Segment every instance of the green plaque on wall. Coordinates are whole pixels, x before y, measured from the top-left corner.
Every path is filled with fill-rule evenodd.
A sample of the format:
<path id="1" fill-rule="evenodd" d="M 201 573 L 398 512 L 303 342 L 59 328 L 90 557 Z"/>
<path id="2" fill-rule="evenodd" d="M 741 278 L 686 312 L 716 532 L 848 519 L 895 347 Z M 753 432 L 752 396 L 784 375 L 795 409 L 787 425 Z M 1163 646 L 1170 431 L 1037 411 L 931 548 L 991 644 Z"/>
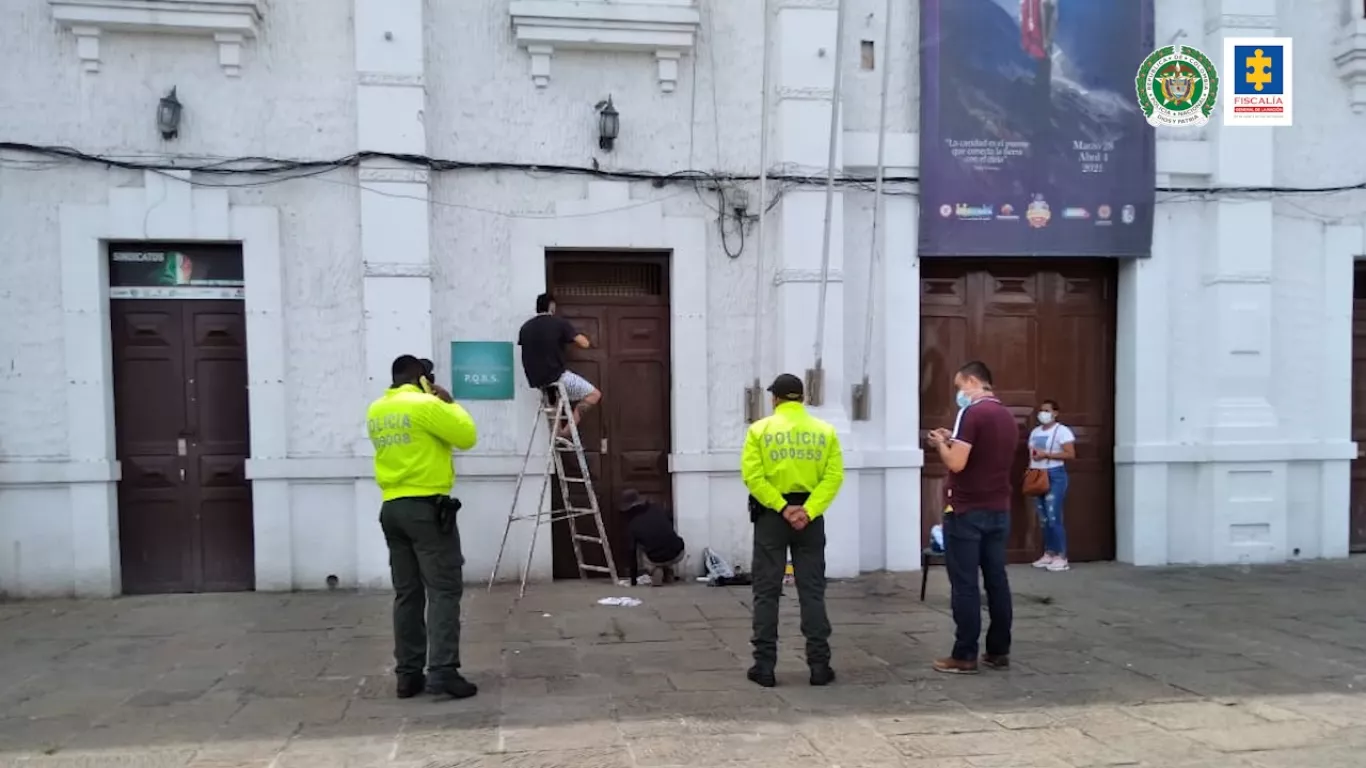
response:
<path id="1" fill-rule="evenodd" d="M 455 400 L 514 400 L 514 383 L 513 344 L 509 342 L 490 342 L 452 341 L 451 346 L 451 394 Z"/>

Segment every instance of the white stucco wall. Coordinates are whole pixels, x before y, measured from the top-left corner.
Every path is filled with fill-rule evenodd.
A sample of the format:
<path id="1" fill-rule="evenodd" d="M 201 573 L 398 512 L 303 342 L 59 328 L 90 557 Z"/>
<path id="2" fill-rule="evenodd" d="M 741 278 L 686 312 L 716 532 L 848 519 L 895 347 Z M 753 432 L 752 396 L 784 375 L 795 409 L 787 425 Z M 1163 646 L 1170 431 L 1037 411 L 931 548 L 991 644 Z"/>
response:
<path id="1" fill-rule="evenodd" d="M 389 360 L 402 350 L 431 355 L 444 372 L 450 339 L 510 339 L 540 289 L 544 246 L 674 249 L 674 491 L 683 537 L 745 563 L 750 535 L 737 468 L 744 388 L 755 374 L 750 331 L 759 321 L 762 377 L 811 367 L 824 191 L 787 185 L 767 220 L 764 306 L 756 309 L 756 232 L 736 260 L 722 251 L 712 199 L 687 186 L 592 181 L 589 177 L 474 170 L 429 173 L 378 161 L 305 180 L 216 191 L 137 172 L 5 155 L 0 177 L 0 368 L 0 594 L 117 594 L 116 478 L 99 378 L 108 336 L 75 334 L 101 297 L 72 293 L 90 277 L 72 253 L 74 232 L 85 238 L 239 239 L 241 229 L 277 232 L 273 249 L 247 245 L 247 261 L 278 258 L 278 286 L 248 282 L 248 297 L 278 293 L 279 313 L 259 312 L 251 328 L 253 440 L 258 589 L 321 588 L 330 574 L 344 585 L 385 586 L 388 577 L 360 412 L 384 386 Z M 507 0 L 456 3 L 378 0 L 272 2 L 242 49 L 240 74 L 227 74 L 211 37 L 108 32 L 99 37 L 99 72 L 84 71 L 75 35 L 54 22 L 48 0 L 13 0 L 0 40 L 0 140 L 73 146 L 92 154 L 331 158 L 374 149 L 462 160 L 676 171 L 759 172 L 762 4 L 703 1 L 695 48 L 681 55 L 674 90 L 664 91 L 654 54 L 555 50 L 544 87 L 533 80 L 531 57 L 513 38 Z M 1160 204 L 1152 259 L 1121 266 L 1117 365 L 1116 498 L 1119 559 L 1137 563 L 1261 561 L 1346 554 L 1352 259 L 1366 253 L 1360 194 L 1216 202 L 1187 194 Z M 837 193 L 825 354 L 827 405 L 819 410 L 845 435 L 849 481 L 830 518 L 830 574 L 918 567 L 921 452 L 916 444 L 919 297 L 915 197 L 891 196 L 881 228 L 887 254 L 870 282 L 872 194 Z M 1269 0 L 1202 4 L 1158 0 L 1157 40 L 1178 35 L 1214 54 L 1222 34 L 1291 34 L 1297 39 L 1295 128 L 1160 131 L 1158 186 L 1318 186 L 1366 181 L 1366 159 L 1344 150 L 1366 129 L 1327 50 L 1341 33 L 1348 0 L 1320 0 L 1293 13 Z M 918 130 L 917 17 L 910 5 L 896 2 L 891 43 L 882 40 L 882 0 L 849 0 L 840 166 L 872 172 L 882 67 L 890 63 L 888 173 L 915 174 Z M 835 2 L 774 2 L 771 164 L 820 174 L 826 163 Z M 482 442 L 457 463 L 468 580 L 486 579 L 496 551 L 534 405 L 525 394 L 513 403 L 472 403 Z M 871 422 L 850 422 L 847 389 L 862 378 L 864 323 L 871 283 L 876 311 L 869 370 L 875 400 Z M 154 129 L 155 102 L 173 85 L 186 109 L 180 138 L 165 143 Z M 623 120 L 615 152 L 597 150 L 594 104 L 611 94 Z M 859 69 L 859 40 L 876 40 L 879 71 Z M 70 224 L 92 210 L 105 222 L 105 235 Z M 511 541 L 509 578 L 525 549 L 525 528 Z M 532 575 L 549 574 L 550 546 L 540 546 Z M 193 178 L 197 184 L 255 182 L 255 178 Z M 184 210 L 210 223 L 176 220 Z"/>
<path id="2" fill-rule="evenodd" d="M 244 45 L 241 76 L 226 76 L 213 37 L 108 32 L 100 38 L 100 72 L 83 72 L 74 35 L 55 23 L 47 0 L 17 0 L 6 5 L 0 60 L 0 135 L 9 141 L 76 147 L 91 154 L 151 156 L 174 151 L 199 156 L 337 157 L 356 151 L 355 88 L 350 12 L 324 0 L 288 3 L 270 10 L 266 33 Z M 68 394 L 85 381 L 67 363 L 69 357 L 101 360 L 101 338 L 67 338 L 63 328 L 62 207 L 107 204 L 117 191 L 144 188 L 144 174 L 75 163 L 39 170 L 8 155 L 0 167 L 0 246 L 16 257 L 0 260 L 0 314 L 6 319 L 0 341 L 6 360 L 0 385 L 0 592 L 16 594 L 106 593 L 117 590 L 117 574 L 100 573 L 109 548 L 93 553 L 79 548 L 93 528 L 77 500 L 97 486 L 103 503 L 110 473 L 83 447 L 102 426 L 72 421 Z M 338 414 L 354 410 L 364 387 L 354 347 L 361 325 L 357 172 L 342 170 L 320 180 L 226 190 L 232 207 L 271 209 L 278 216 L 284 302 L 282 332 L 289 354 L 286 417 L 272 427 L 294 455 L 334 455 L 349 451 L 355 428 Z M 163 217 L 182 213 L 159 191 L 147 202 L 145 215 L 124 221 L 118 237 L 194 239 L 192 222 L 162 226 Z M 155 129 L 156 103 L 173 85 L 186 108 L 178 141 L 165 143 Z M 206 179 L 210 183 L 242 184 L 252 178 Z M 93 451 L 113 456 L 97 438 Z"/>
<path id="3" fill-rule="evenodd" d="M 1123 265 L 1120 278 L 1117 378 L 1117 489 L 1119 558 L 1141 564 L 1280 561 L 1284 559 L 1345 556 L 1348 548 L 1348 470 L 1357 450 L 1350 441 L 1352 260 L 1364 254 L 1362 193 L 1275 196 L 1249 193 L 1213 197 L 1161 193 L 1152 260 Z M 1174 3 L 1158 1 L 1156 40 L 1194 44 L 1218 57 L 1221 36 L 1292 36 L 1296 42 L 1296 100 L 1304 107 L 1293 128 L 1239 129 L 1211 124 L 1201 131 L 1159 130 L 1158 184 L 1167 187 L 1316 187 L 1362 183 L 1366 170 L 1356 153 L 1338 152 L 1366 127 L 1366 115 L 1352 111 L 1349 89 L 1333 63 L 1339 40 L 1360 22 L 1360 4 L 1331 0 L 1294 8 L 1273 2 Z"/>

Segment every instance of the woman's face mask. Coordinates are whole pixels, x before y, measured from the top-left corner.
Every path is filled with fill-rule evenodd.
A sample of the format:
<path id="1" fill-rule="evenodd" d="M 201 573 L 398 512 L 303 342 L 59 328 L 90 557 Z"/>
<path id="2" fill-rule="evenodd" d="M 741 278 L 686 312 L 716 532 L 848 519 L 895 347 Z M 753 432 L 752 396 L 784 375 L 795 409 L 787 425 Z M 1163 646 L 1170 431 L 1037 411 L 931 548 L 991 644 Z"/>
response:
<path id="1" fill-rule="evenodd" d="M 1053 412 L 1049 411 L 1038 411 L 1037 418 L 1040 424 L 1045 425 L 1051 424 L 1055 419 Z"/>
<path id="2" fill-rule="evenodd" d="M 959 390 L 956 395 L 956 402 L 959 408 L 962 409 L 968 407 L 972 401 L 971 397 L 961 390 Z"/>

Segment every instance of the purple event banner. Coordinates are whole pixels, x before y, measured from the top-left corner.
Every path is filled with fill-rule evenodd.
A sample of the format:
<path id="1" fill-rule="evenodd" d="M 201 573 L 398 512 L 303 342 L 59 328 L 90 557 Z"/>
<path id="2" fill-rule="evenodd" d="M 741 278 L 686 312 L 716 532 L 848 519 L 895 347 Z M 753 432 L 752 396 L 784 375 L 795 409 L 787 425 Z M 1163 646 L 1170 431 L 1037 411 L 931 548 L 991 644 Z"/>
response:
<path id="1" fill-rule="evenodd" d="M 1135 80 L 1140 65 L 1153 50 L 1153 0 L 921 0 L 921 72 L 922 80 L 919 256 L 1148 257 L 1151 253 L 1155 192 L 1155 139 L 1136 98 Z"/>

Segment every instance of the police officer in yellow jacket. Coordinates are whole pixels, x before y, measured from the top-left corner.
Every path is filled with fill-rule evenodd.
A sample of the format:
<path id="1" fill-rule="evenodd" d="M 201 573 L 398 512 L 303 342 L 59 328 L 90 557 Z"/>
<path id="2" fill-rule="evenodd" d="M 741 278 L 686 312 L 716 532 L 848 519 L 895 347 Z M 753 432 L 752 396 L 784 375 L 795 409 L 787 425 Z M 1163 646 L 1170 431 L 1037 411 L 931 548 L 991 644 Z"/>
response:
<path id="1" fill-rule="evenodd" d="M 843 458 L 836 432 L 830 424 L 808 414 L 803 405 L 804 383 L 792 374 L 781 374 L 767 390 L 773 395 L 774 414 L 750 425 L 742 452 L 742 478 L 749 492 L 750 517 L 754 525 L 752 573 L 753 604 L 753 665 L 748 671 L 748 679 L 762 687 L 774 687 L 779 617 L 779 602 L 790 549 L 811 685 L 823 686 L 835 681 L 828 638 L 832 632 L 825 606 L 825 528 L 823 515 L 835 498 L 843 482 Z"/>
<path id="2" fill-rule="evenodd" d="M 374 472 L 383 497 L 380 522 L 390 554 L 391 575 L 395 594 L 393 615 L 398 698 L 411 698 L 424 690 L 463 699 L 477 694 L 477 687 L 460 674 L 459 644 L 463 557 L 455 515 L 460 503 L 449 496 L 454 480 L 452 449 L 469 450 L 477 441 L 476 425 L 468 413 L 432 380 L 431 365 L 405 354 L 392 362 L 392 387 L 367 408 L 367 431 L 375 450 Z"/>

